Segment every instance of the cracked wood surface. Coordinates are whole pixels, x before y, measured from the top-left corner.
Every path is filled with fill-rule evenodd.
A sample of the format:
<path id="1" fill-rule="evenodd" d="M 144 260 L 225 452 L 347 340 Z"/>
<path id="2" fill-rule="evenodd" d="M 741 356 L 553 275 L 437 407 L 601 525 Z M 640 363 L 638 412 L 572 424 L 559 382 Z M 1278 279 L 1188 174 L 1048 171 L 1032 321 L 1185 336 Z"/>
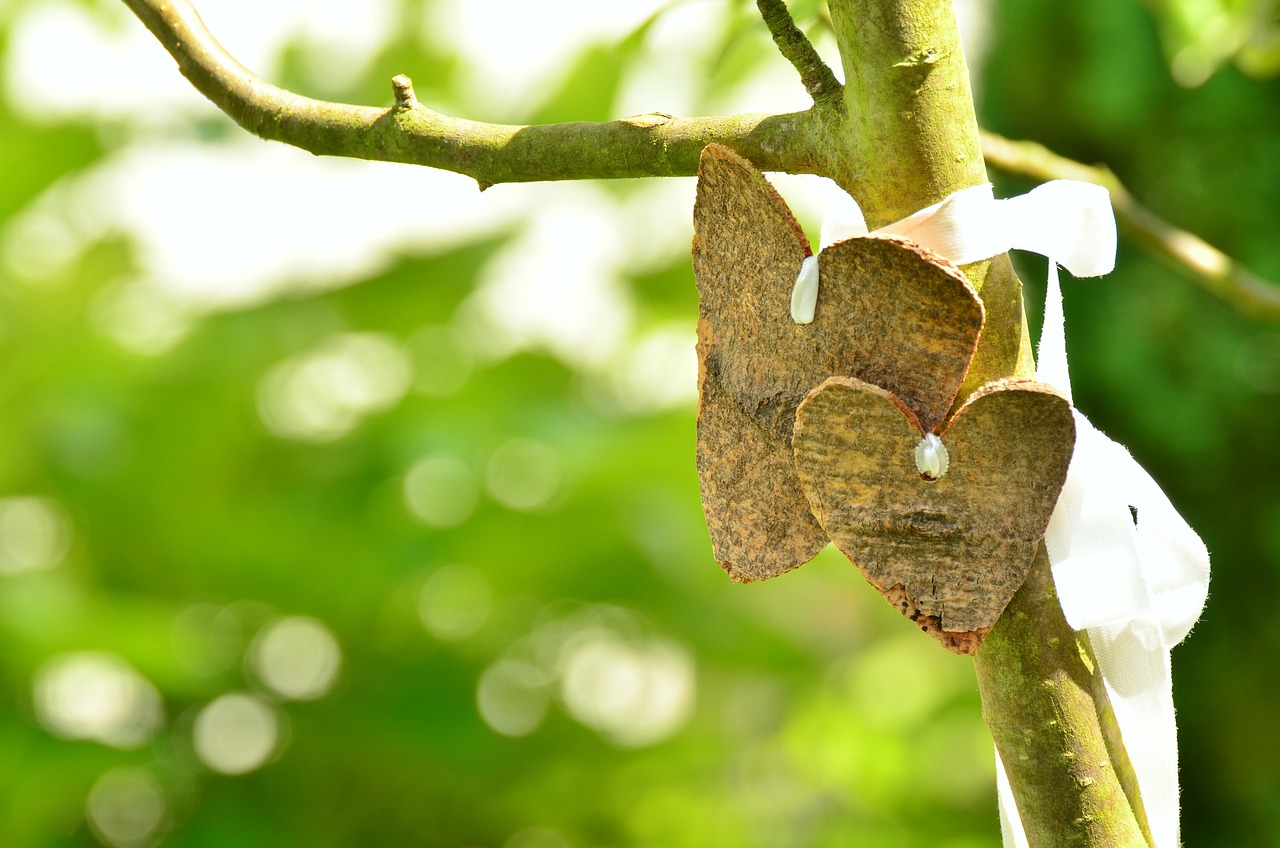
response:
<path id="1" fill-rule="evenodd" d="M 1048 385 L 1023 380 L 997 380 L 975 394 L 940 434 L 952 460 L 947 473 L 934 481 L 925 480 L 916 468 L 914 450 L 924 432 L 912 411 L 888 391 L 855 379 L 835 377 L 825 382 L 799 406 L 794 442 L 797 469 L 815 514 L 833 540 L 887 600 L 955 653 L 974 653 L 1026 577 L 1062 486 L 1074 446 L 1074 421 L 1069 403 Z"/>

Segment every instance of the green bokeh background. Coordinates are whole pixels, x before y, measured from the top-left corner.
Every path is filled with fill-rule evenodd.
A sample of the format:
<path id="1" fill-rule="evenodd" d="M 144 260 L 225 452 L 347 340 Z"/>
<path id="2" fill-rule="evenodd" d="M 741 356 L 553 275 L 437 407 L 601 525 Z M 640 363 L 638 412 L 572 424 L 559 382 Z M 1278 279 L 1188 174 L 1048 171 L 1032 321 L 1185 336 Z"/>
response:
<path id="1" fill-rule="evenodd" d="M 147 843 L 177 846 L 435 846 L 456 848 L 898 846 L 965 848 L 998 844 L 992 759 L 969 660 L 948 655 L 895 614 L 835 552 L 767 584 L 733 585 L 710 559 L 693 468 L 694 406 L 639 413 L 604 397 L 599 376 L 541 351 L 468 361 L 466 346 L 420 345 L 424 328 L 449 327 L 510 232 L 443 249 L 408 250 L 369 280 L 202 317 L 171 349 L 147 357 L 121 349 L 93 323 L 101 293 L 140 262 L 128 232 L 106 238 L 48 279 L 30 280 L 0 264 L 0 497 L 41 496 L 58 505 L 71 535 L 60 565 L 0 577 L 0 846 L 98 845 L 103 833 L 86 821 L 86 797 L 103 775 L 142 767 L 162 790 L 165 817 Z M 1192 637 L 1173 654 L 1187 846 L 1280 845 L 1279 626 L 1271 611 L 1280 595 L 1280 328 L 1245 316 L 1126 243 L 1109 279 L 1065 285 L 1076 402 L 1101 429 L 1128 446 L 1202 535 L 1215 559 L 1210 604 Z M 1142 201 L 1273 279 L 1280 279 L 1280 83 L 1266 75 L 1271 18 L 1239 3 L 998 0 L 986 15 L 991 48 L 981 73 L 981 113 L 988 128 L 1113 168 Z M 276 436 L 259 415 L 259 386 L 277 364 L 322 346 L 337 333 L 377 333 L 406 347 L 417 383 L 458 367 L 456 392 L 414 390 L 335 440 L 318 443 Z M 661 738 L 628 742 L 567 703 L 564 633 L 693 670 L 691 710 Z M 61 738 L 42 725 L 32 692 L 46 663 L 87 650 L 123 659 L 161 693 L 165 723 L 138 746 Z M 59 180 L 91 167 L 144 132 L 112 121 L 25 119 L 5 101 L 0 104 L 0 228 Z M 299 614 L 323 621 L 342 649 L 336 685 L 316 700 L 288 700 L 262 680 L 250 647 L 273 619 Z M 202 708 L 228 692 L 254 692 L 287 729 L 271 762 L 242 776 L 215 773 L 192 750 L 193 727 Z M 576 71 L 522 115 L 493 115 L 484 103 L 465 104 L 468 116 L 532 121 L 611 118 L 619 86 L 646 56 L 643 33 L 566 58 Z M 383 104 L 392 74 L 410 72 L 424 101 L 455 103 L 468 70 L 402 27 L 360 78 L 332 82 L 323 96 Z M 711 109 L 776 57 L 750 3 L 717 4 L 731 24 L 689 81 L 693 102 Z M 687 253 L 671 253 L 628 281 L 641 329 L 679 324 L 692 333 L 697 303 Z M 537 728 L 520 737 L 496 733 L 477 711 L 477 683 L 504 657 L 542 671 L 524 696 L 550 704 Z M 402 495 L 407 472 L 427 456 L 451 458 L 467 470 L 446 499 L 476 500 L 465 522 L 443 529 L 418 520 Z M 533 440 L 554 471 L 554 497 L 533 509 L 511 508 L 493 488 L 494 453 L 513 439 Z M 419 608 L 432 576 L 461 563 L 471 581 L 431 602 L 480 613 L 453 638 L 425 628 Z M 211 112 L 172 133 L 223 145 L 240 131 Z M 276 81 L 308 92 L 308 46 L 298 43 Z M 11 51 L 10 25 L 31 3 L 0 4 L 0 50 Z M 1019 256 L 1035 314 L 1044 264 Z M 818 3 L 793 4 L 801 23 L 819 35 Z M 605 190 L 624 200 L 639 189 L 616 183 Z M 430 3 L 404 1 L 406 20 Z"/>

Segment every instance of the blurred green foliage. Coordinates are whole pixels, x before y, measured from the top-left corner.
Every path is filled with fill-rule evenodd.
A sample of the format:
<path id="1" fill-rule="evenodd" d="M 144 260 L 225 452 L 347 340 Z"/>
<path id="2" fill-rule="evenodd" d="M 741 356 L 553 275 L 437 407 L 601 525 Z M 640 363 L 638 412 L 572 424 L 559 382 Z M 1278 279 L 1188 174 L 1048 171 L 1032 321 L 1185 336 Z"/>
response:
<path id="1" fill-rule="evenodd" d="M 1201 84 L 1215 73 L 1225 61 L 1233 61 L 1242 72 L 1257 77 L 1271 77 L 1280 71 L 1280 8 L 1274 0 L 1149 0 L 1159 19 L 1162 41 L 1174 78 L 1182 84 L 1192 86 Z"/>
<path id="2" fill-rule="evenodd" d="M 338 288 L 294 269 L 291 291 L 233 307 L 124 308 L 119 288 L 155 261 L 128 229 L 99 233 L 59 263 L 48 258 L 67 222 L 48 219 L 38 202 L 137 143 L 238 144 L 240 131 L 206 110 L 160 124 L 16 107 L 13 94 L 0 103 L 0 150 L 9 166 L 0 189 L 0 664 L 0 846 L 449 846 L 453 848 L 916 846 L 955 848 L 997 844 L 993 765 L 969 661 L 942 652 L 881 601 L 835 552 L 767 584 L 734 586 L 712 561 L 699 509 L 688 386 L 658 403 L 635 403 L 627 369 L 639 363 L 664 378 L 663 338 L 691 339 L 697 304 L 685 247 L 660 244 L 625 272 L 619 361 L 574 360 L 545 345 L 507 351 L 476 322 L 476 300 L 528 220 L 443 245 L 401 246 L 392 260 Z M 1216 568 L 1210 607 L 1191 640 L 1174 654 L 1187 845 L 1280 844 L 1277 628 L 1268 612 L 1280 593 L 1280 451 L 1280 329 L 1248 319 L 1124 244 L 1115 275 L 1066 287 L 1077 403 L 1149 468 L 1210 546 Z M 1247 78 L 1228 64 L 1196 90 L 1176 86 L 1160 49 L 1175 3 L 1154 18 L 1138 3 L 1002 1 L 990 12 L 991 51 L 981 77 L 981 109 L 990 128 L 1113 167 L 1145 203 L 1278 279 L 1273 233 L 1280 218 L 1280 152 L 1274 122 L 1280 83 Z M 393 73 L 411 72 L 422 99 L 474 117 L 537 120 L 609 118 L 645 64 L 668 60 L 651 39 L 664 15 L 563 56 L 564 72 L 524 106 L 466 103 L 476 70 L 413 22 L 449 3 L 392 2 L 395 22 L 376 55 L 354 75 L 316 78 L 324 47 L 298 39 L 282 55 L 277 80 L 312 94 L 379 103 Z M 758 85 L 755 70 L 780 63 L 748 3 L 706 3 L 718 19 L 671 98 L 709 112 Z M 10 36 L 39 3 L 0 6 L 6 57 L 20 48 Z M 622 209 L 646 202 L 642 185 L 610 184 L 600 196 Z M 200 249 L 237 251 L 226 232 L 206 231 Z M 673 194 L 656 214 L 688 221 L 688 202 Z M 802 3 L 801 23 L 817 34 L 820 3 Z M 509 186 L 484 195 L 496 206 L 532 187 Z M 98 4 L 117 31 L 136 25 Z M 1045 274 L 1026 261 L 1029 292 Z M 682 358 L 668 379 L 692 380 Z M 148 346 L 126 343 L 140 323 Z"/>

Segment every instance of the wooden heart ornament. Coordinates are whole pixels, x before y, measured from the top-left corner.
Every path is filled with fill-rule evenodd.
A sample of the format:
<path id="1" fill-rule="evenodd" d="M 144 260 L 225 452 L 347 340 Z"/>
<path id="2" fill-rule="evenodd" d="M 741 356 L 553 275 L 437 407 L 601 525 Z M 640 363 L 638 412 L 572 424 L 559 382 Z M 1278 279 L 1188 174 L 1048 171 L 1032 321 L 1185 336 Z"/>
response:
<path id="1" fill-rule="evenodd" d="M 1062 487 L 1073 450 L 1075 430 L 1070 403 L 1046 384 L 1012 379 L 990 383 L 974 393 L 951 421 L 935 429 L 942 447 L 927 448 L 926 434 L 933 434 L 911 407 L 889 391 L 856 379 L 835 376 L 813 391 L 798 408 L 793 441 L 796 467 L 815 516 L 834 541 L 888 601 L 953 652 L 973 654 L 1026 577 Z M 921 470 L 927 467 L 937 478 L 932 480 Z"/>
<path id="2" fill-rule="evenodd" d="M 911 407 L 924 427 L 932 429 L 943 421 L 967 372 L 983 324 L 983 307 L 967 278 L 949 262 L 907 241 L 889 238 L 856 238 L 830 246 L 819 257 L 820 295 L 813 323 L 797 325 L 790 316 L 790 294 L 801 265 L 812 250 L 786 204 L 759 171 L 727 148 L 711 144 L 702 152 L 694 213 L 693 264 L 700 296 L 698 332 L 699 394 L 697 461 L 704 508 L 716 559 L 736 580 L 746 581 L 776 576 L 811 559 L 830 539 L 812 512 L 797 474 L 791 443 L 797 408 L 809 392 L 833 375 L 855 377 L 888 390 Z"/>

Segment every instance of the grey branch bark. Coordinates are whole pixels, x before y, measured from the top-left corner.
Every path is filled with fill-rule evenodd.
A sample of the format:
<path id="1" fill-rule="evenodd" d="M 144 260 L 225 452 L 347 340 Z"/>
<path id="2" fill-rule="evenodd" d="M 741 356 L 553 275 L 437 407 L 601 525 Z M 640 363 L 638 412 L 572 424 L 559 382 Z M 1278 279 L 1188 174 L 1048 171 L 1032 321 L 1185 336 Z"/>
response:
<path id="1" fill-rule="evenodd" d="M 382 108 L 335 103 L 301 96 L 272 85 L 243 66 L 216 41 L 188 0 L 123 0 L 177 61 L 180 71 L 195 87 L 247 131 L 318 154 L 417 164 L 454 171 L 475 178 L 482 188 L 502 182 L 696 175 L 699 153 L 710 142 L 726 145 L 766 170 L 806 173 L 820 173 L 827 158 L 818 142 L 826 124 L 836 119 L 834 108 L 817 106 L 805 112 L 778 115 L 756 114 L 692 118 L 680 118 L 656 113 L 607 122 L 578 122 L 537 126 L 498 125 L 464 120 L 433 111 L 417 102 L 407 77 L 396 78 L 394 107 Z"/>

